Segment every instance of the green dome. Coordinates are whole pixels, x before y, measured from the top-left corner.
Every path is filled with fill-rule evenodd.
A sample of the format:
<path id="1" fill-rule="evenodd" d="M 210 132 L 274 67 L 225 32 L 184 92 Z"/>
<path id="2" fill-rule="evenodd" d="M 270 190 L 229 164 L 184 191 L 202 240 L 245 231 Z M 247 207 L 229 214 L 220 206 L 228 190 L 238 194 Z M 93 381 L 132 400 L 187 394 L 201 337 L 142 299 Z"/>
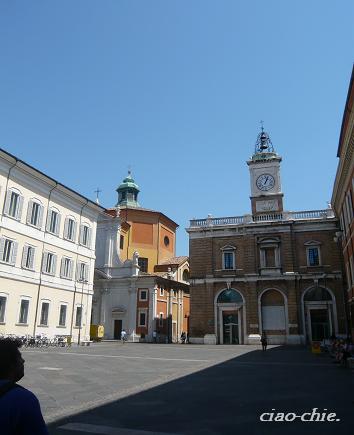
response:
<path id="1" fill-rule="evenodd" d="M 133 179 L 130 171 L 128 171 L 128 175 L 118 187 L 116 190 L 118 193 L 118 202 L 115 206 L 121 206 L 123 205 L 133 207 L 141 207 L 137 201 L 138 194 L 140 190 L 138 186 Z"/>
<path id="2" fill-rule="evenodd" d="M 128 175 L 118 187 L 116 190 L 118 192 L 124 189 L 130 188 L 140 191 L 139 186 L 136 184 L 134 179 L 132 178 L 131 173 L 132 172 L 128 171 Z"/>

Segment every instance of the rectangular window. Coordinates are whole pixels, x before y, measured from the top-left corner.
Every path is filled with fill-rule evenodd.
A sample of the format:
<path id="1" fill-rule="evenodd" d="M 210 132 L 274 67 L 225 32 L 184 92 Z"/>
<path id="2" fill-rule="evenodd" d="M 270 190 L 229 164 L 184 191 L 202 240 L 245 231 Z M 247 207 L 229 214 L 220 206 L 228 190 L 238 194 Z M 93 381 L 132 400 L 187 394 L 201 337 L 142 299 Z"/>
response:
<path id="1" fill-rule="evenodd" d="M 49 232 L 50 232 L 54 234 L 57 234 L 58 221 L 58 217 L 59 215 L 56 211 L 52 210 L 50 211 L 50 215 Z"/>
<path id="2" fill-rule="evenodd" d="M 223 268 L 224 269 L 234 269 L 234 252 L 223 252 L 224 261 Z"/>
<path id="3" fill-rule="evenodd" d="M 3 253 L 1 260 L 7 263 L 11 263 L 12 261 L 12 255 L 14 243 L 13 241 L 9 239 L 5 239 Z"/>
<path id="4" fill-rule="evenodd" d="M 4 296 L 0 296 L 0 323 L 4 323 L 5 321 L 5 316 L 6 306 L 7 298 Z"/>
<path id="5" fill-rule="evenodd" d="M 148 294 L 147 290 L 143 289 L 140 289 L 139 292 L 139 300 L 142 301 L 147 301 L 148 299 Z"/>
<path id="6" fill-rule="evenodd" d="M 86 225 L 81 225 L 80 230 L 80 243 L 85 246 L 89 247 L 91 238 L 91 229 Z"/>
<path id="7" fill-rule="evenodd" d="M 139 326 L 143 326 L 142 327 L 146 326 L 146 312 L 144 311 L 140 311 L 139 314 Z"/>
<path id="8" fill-rule="evenodd" d="M 70 258 L 64 257 L 62 258 L 61 273 L 61 277 L 69 279 L 73 278 L 72 277 L 73 262 Z"/>
<path id="9" fill-rule="evenodd" d="M 42 302 L 41 312 L 40 321 L 40 325 L 47 326 L 48 326 L 48 321 L 49 307 L 49 303 L 47 302 Z"/>
<path id="10" fill-rule="evenodd" d="M 162 286 L 160 289 L 160 296 L 164 296 L 164 289 Z"/>
<path id="11" fill-rule="evenodd" d="M 76 313 L 75 326 L 77 327 L 81 327 L 82 317 L 82 308 L 81 306 L 77 306 L 76 309 Z"/>
<path id="12" fill-rule="evenodd" d="M 19 323 L 22 324 L 27 324 L 29 307 L 29 300 L 23 299 L 22 298 L 21 302 L 19 318 Z"/>
<path id="13" fill-rule="evenodd" d="M 19 203 L 19 194 L 15 193 L 16 192 L 11 191 L 10 203 L 9 208 L 8 215 L 17 218 L 17 214 Z"/>
<path id="14" fill-rule="evenodd" d="M 308 248 L 307 253 L 308 251 L 308 265 L 311 266 L 317 266 L 320 264 L 319 259 L 319 248 L 317 247 L 311 247 L 313 248 Z"/>
<path id="15" fill-rule="evenodd" d="M 138 260 L 138 264 L 140 268 L 140 271 L 143 272 L 147 273 L 148 271 L 148 258 L 139 257 Z"/>
<path id="16" fill-rule="evenodd" d="M 77 280 L 80 281 L 87 281 L 88 279 L 88 264 L 80 262 L 79 262 L 77 266 Z"/>
<path id="17" fill-rule="evenodd" d="M 35 248 L 31 246 L 25 245 L 27 246 L 24 246 L 22 263 L 22 267 L 28 269 L 33 270 L 34 264 L 34 258 Z"/>
<path id="18" fill-rule="evenodd" d="M 87 226 L 83 226 L 83 236 L 82 241 L 84 246 L 85 244 L 85 247 L 88 243 L 88 228 Z"/>
<path id="19" fill-rule="evenodd" d="M 66 324 L 66 323 L 67 305 L 62 304 L 60 305 L 59 322 L 59 326 L 65 326 Z"/>
<path id="20" fill-rule="evenodd" d="M 265 266 L 268 267 L 275 267 L 276 263 L 275 262 L 275 248 L 271 247 L 269 248 L 264 248 L 265 262 Z"/>
<path id="21" fill-rule="evenodd" d="M 124 245 L 124 236 L 122 235 L 120 235 L 120 249 L 123 249 Z"/>
<path id="22" fill-rule="evenodd" d="M 42 255 L 44 255 L 43 262 L 43 272 L 48 274 L 55 275 L 56 265 L 56 255 L 52 253 L 48 252 L 47 252 Z"/>
<path id="23" fill-rule="evenodd" d="M 69 218 L 67 221 L 67 228 L 66 237 L 67 239 L 72 241 L 74 238 L 74 234 L 75 222 L 74 220 Z"/>
<path id="24" fill-rule="evenodd" d="M 40 212 L 40 206 L 38 203 L 34 202 L 32 202 L 32 207 L 30 219 L 30 224 L 34 226 L 37 226 L 39 222 Z"/>

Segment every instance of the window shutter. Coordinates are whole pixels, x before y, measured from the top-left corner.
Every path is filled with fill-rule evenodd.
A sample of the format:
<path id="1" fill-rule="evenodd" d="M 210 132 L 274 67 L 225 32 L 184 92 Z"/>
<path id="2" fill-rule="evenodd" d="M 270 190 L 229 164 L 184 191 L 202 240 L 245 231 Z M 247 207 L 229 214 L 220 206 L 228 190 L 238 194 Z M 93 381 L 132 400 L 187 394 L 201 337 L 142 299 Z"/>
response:
<path id="1" fill-rule="evenodd" d="M 1 238 L 0 241 L 0 259 L 2 262 L 3 258 L 4 250 L 5 242 L 5 238 Z"/>
<path id="2" fill-rule="evenodd" d="M 8 215 L 9 213 L 10 204 L 11 198 L 11 192 L 12 194 L 11 190 L 7 190 L 5 204 L 4 214 Z"/>
<path id="3" fill-rule="evenodd" d="M 91 245 L 91 239 L 92 229 L 90 228 L 88 228 L 87 244 L 87 248 L 88 246 L 90 249 Z"/>
<path id="4" fill-rule="evenodd" d="M 79 240 L 79 244 L 82 244 L 83 242 L 83 227 L 85 226 L 81 225 L 80 226 Z"/>
<path id="5" fill-rule="evenodd" d="M 52 212 L 49 208 L 47 215 L 46 230 L 46 231 L 50 231 L 50 227 L 51 217 Z"/>
<path id="6" fill-rule="evenodd" d="M 14 241 L 13 242 L 12 246 L 11 259 L 11 264 L 15 265 L 17 255 L 18 247 L 18 242 Z"/>
<path id="7" fill-rule="evenodd" d="M 69 218 L 67 217 L 65 218 L 64 227 L 64 233 L 63 237 L 66 239 L 68 239 L 68 226 Z"/>
<path id="8" fill-rule="evenodd" d="M 74 220 L 73 225 L 73 241 L 76 241 L 77 225 L 77 224 Z"/>
<path id="9" fill-rule="evenodd" d="M 87 264 L 85 265 L 84 276 L 84 280 L 88 281 L 89 269 L 89 265 Z"/>
<path id="10" fill-rule="evenodd" d="M 40 230 L 42 227 L 43 221 L 44 207 L 45 206 L 40 205 L 39 210 L 38 222 L 37 226 Z"/>
<path id="11" fill-rule="evenodd" d="M 30 223 L 33 207 L 33 201 L 29 201 L 28 204 L 27 210 L 27 214 L 26 221 L 28 225 Z"/>
<path id="12" fill-rule="evenodd" d="M 69 267 L 68 278 L 72 279 L 73 273 L 73 267 L 74 263 L 73 260 L 70 260 Z"/>
<path id="13" fill-rule="evenodd" d="M 78 261 L 76 265 L 76 281 L 78 281 L 80 277 L 80 264 L 82 264 Z"/>
<path id="14" fill-rule="evenodd" d="M 46 252 L 43 253 L 42 264 L 42 272 L 46 272 L 46 268 L 48 253 Z"/>
<path id="15" fill-rule="evenodd" d="M 24 267 L 26 266 L 26 259 L 28 255 L 29 246 L 25 245 L 23 249 L 23 253 L 21 266 Z"/>
<path id="16" fill-rule="evenodd" d="M 56 223 L 55 234 L 58 235 L 59 235 L 60 228 L 61 216 L 58 212 Z"/>
<path id="17" fill-rule="evenodd" d="M 29 263 L 30 269 L 34 269 L 34 261 L 35 249 L 33 246 L 30 251 L 30 265 Z"/>
<path id="18" fill-rule="evenodd" d="M 21 220 L 23 205 L 24 201 L 24 197 L 21 195 L 19 195 L 18 202 L 17 210 L 16 215 L 16 219 Z"/>
<path id="19" fill-rule="evenodd" d="M 52 269 L 51 272 L 54 276 L 56 273 L 57 259 L 57 255 L 53 255 Z"/>
<path id="20" fill-rule="evenodd" d="M 64 271 L 65 257 L 62 257 L 61 261 L 60 272 L 60 277 L 64 277 Z"/>

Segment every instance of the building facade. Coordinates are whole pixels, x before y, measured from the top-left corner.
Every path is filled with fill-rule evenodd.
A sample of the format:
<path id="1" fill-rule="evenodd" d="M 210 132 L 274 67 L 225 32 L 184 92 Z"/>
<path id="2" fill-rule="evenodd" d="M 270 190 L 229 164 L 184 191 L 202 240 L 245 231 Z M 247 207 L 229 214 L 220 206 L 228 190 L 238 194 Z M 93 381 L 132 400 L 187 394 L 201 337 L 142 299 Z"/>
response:
<path id="1" fill-rule="evenodd" d="M 116 208 L 106 210 L 106 214 L 100 218 L 97 229 L 95 287 L 92 322 L 97 325 L 102 324 L 105 332 L 104 339 L 120 339 L 122 328 L 126 331 L 132 341 L 176 342 L 183 331 L 188 332 L 189 322 L 189 266 L 188 257 L 175 257 L 176 223 L 160 212 L 142 208 L 137 201 L 139 189 L 129 173 L 118 189 L 118 202 Z"/>
<path id="2" fill-rule="evenodd" d="M 104 209 L 3 150 L 0 151 L 0 333 L 22 336 L 42 334 L 49 337 L 57 335 L 71 336 L 74 341 L 89 338 L 94 272 L 96 224 L 99 215 Z"/>
<path id="3" fill-rule="evenodd" d="M 353 210 L 354 192 L 354 68 L 353 68 L 345 107 L 343 117 L 337 155 L 339 159 L 332 197 L 332 205 L 334 210 L 340 221 L 340 231 L 337 232 L 336 238 L 343 252 L 343 266 L 346 277 L 346 305 L 348 321 L 348 331 L 349 329 L 354 340 L 354 214 Z"/>
<path id="4" fill-rule="evenodd" d="M 312 211 L 286 212 L 283 208 L 283 193 L 281 187 L 280 168 L 281 158 L 274 150 L 269 136 L 262 130 L 257 139 L 255 152 L 248 162 L 251 185 L 251 215 L 220 218 L 194 219 L 187 230 L 190 240 L 190 265 L 191 301 L 190 334 L 192 342 L 220 344 L 258 344 L 262 333 L 266 333 L 270 344 L 297 344 L 320 340 L 335 335 L 345 335 L 345 314 L 340 252 L 334 238 L 338 228 L 338 222 L 331 209 Z"/>

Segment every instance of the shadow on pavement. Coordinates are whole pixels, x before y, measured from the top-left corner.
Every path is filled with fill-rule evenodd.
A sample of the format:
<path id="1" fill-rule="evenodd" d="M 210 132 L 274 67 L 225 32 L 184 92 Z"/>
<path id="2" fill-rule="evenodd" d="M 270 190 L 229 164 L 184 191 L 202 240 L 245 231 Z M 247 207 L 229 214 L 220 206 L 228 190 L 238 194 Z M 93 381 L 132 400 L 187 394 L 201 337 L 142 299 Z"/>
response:
<path id="1" fill-rule="evenodd" d="M 120 428 L 160 433 L 204 435 L 210 434 L 322 434 L 334 434 L 339 431 L 350 433 L 354 433 L 354 374 L 348 369 L 336 366 L 328 356 L 312 355 L 309 350 L 302 347 L 275 347 L 264 352 L 257 350 L 159 386 L 53 423 L 49 427 L 51 434 L 64 435 L 87 433 L 62 429 L 58 428 L 69 423 L 82 423 L 117 428 L 111 432 L 93 432 L 115 434 L 132 432 L 119 431 Z M 340 422 L 302 422 L 297 418 L 292 422 L 262 422 L 259 417 L 264 413 L 297 413 L 310 412 L 317 407 L 319 412 L 335 413 Z"/>

